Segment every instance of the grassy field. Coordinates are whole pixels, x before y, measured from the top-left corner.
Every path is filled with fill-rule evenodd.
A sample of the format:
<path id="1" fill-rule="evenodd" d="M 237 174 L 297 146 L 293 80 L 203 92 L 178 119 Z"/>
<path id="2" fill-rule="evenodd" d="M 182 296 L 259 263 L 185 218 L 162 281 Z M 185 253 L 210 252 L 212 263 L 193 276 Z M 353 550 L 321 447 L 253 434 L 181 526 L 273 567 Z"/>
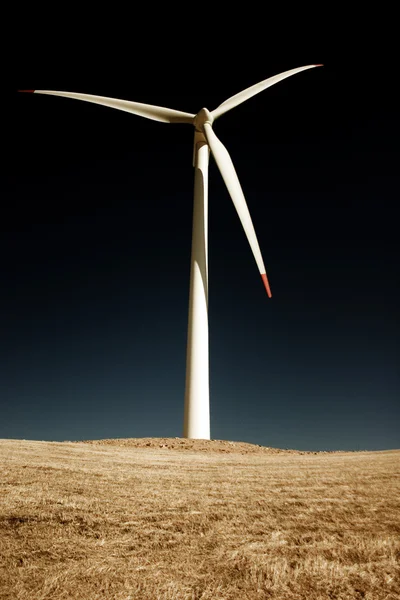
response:
<path id="1" fill-rule="evenodd" d="M 171 447 L 159 440 L 125 445 L 0 440 L 0 599 L 5 600 L 159 600 L 353 600 L 391 600 L 400 599 L 400 451 L 345 453 L 287 453 L 260 449 L 246 452 L 243 446 L 233 444 L 216 446 L 209 442 Z"/>

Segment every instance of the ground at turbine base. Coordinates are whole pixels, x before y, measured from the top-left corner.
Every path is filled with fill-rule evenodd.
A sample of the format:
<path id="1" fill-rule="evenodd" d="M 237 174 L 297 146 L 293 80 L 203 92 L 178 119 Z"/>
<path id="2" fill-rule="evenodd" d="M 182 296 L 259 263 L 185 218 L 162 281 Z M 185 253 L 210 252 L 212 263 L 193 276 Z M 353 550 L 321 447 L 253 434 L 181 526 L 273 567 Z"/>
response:
<path id="1" fill-rule="evenodd" d="M 194 439 L 184 438 L 147 437 L 143 438 L 117 438 L 93 440 L 85 440 L 80 442 L 96 446 L 117 446 L 128 448 L 132 448 L 176 450 L 185 452 L 190 451 L 205 453 L 238 454 L 298 454 L 296 455 L 327 453 L 327 451 L 305 451 L 293 449 L 285 449 L 269 447 L 251 443 L 239 441 L 232 441 L 212 439 Z"/>

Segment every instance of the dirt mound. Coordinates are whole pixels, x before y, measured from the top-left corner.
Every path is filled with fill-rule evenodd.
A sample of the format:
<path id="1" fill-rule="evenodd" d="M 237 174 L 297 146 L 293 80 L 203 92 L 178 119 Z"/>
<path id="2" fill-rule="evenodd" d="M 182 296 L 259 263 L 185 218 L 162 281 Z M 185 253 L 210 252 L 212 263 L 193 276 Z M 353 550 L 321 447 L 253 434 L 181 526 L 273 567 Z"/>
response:
<path id="1" fill-rule="evenodd" d="M 248 454 L 280 454 L 284 453 L 297 454 L 305 454 L 308 452 L 294 450 L 273 448 L 244 442 L 239 442 L 220 440 L 190 439 L 182 438 L 116 438 L 118 439 L 85 440 L 81 443 L 96 445 L 106 445 L 152 449 L 153 448 L 157 449 L 161 448 L 171 450 L 192 451 L 210 453 L 210 452 L 225 453 Z"/>

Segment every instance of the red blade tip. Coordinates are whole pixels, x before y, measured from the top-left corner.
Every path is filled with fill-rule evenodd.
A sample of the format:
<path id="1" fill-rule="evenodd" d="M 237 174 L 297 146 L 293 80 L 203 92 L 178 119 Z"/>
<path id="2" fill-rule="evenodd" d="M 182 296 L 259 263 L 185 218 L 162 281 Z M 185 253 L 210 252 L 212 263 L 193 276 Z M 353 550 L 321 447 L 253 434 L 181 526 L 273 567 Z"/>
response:
<path id="1" fill-rule="evenodd" d="M 267 292 L 269 298 L 273 297 L 272 296 L 272 295 L 269 284 L 268 279 L 266 273 L 262 274 L 261 275 L 262 279 Z"/>
<path id="2" fill-rule="evenodd" d="M 27 93 L 33 93 L 36 91 L 34 90 L 18 90 L 18 92 Z"/>

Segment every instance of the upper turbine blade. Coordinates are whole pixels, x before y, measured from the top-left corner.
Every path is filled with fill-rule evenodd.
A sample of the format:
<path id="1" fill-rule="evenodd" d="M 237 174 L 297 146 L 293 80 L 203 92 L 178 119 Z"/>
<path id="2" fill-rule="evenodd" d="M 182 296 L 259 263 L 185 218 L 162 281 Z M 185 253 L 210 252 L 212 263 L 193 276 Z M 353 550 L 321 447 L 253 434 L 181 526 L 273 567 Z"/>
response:
<path id="1" fill-rule="evenodd" d="M 316 64 L 301 67 L 286 71 L 282 73 L 271 77 L 258 83 L 235 95 L 225 101 L 213 111 L 211 113 L 214 118 L 215 119 L 240 104 L 262 91 L 286 78 L 305 70 L 324 65 Z"/>
<path id="2" fill-rule="evenodd" d="M 24 92 L 26 91 L 41 94 L 54 95 L 86 101 L 117 109 L 138 115 L 153 120 L 169 123 L 193 123 L 195 115 L 167 108 L 139 103 L 118 99 L 93 95 L 70 92 L 43 90 L 18 90 Z"/>
<path id="3" fill-rule="evenodd" d="M 272 296 L 266 272 L 258 242 L 251 218 L 244 196 L 243 192 L 230 156 L 226 148 L 220 141 L 214 132 L 210 123 L 205 121 L 204 126 L 204 134 L 223 178 L 238 214 L 250 245 L 268 295 L 270 297 Z"/>

